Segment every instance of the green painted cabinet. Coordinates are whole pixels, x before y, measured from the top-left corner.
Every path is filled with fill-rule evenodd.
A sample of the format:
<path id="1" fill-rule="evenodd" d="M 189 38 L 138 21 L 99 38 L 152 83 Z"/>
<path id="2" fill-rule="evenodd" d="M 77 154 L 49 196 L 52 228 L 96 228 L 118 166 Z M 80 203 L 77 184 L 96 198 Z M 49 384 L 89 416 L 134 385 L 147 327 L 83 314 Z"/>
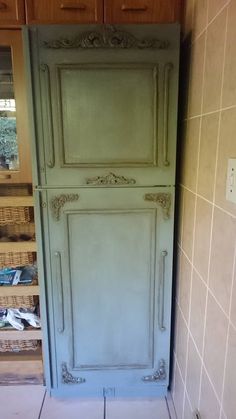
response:
<path id="1" fill-rule="evenodd" d="M 175 184 L 175 169 L 179 36 L 179 29 L 177 25 L 162 25 L 127 26 L 117 28 L 79 25 L 81 26 L 45 27 L 31 30 L 31 41 L 36 112 L 36 122 L 39 153 L 38 158 L 38 183 L 42 185 L 55 186 L 59 185 L 86 186 L 90 184 L 90 178 L 113 172 L 117 175 L 132 178 L 134 186 L 165 185 Z"/>
<path id="2" fill-rule="evenodd" d="M 163 193 L 163 188 L 110 188 L 52 189 L 40 192 L 42 199 L 47 205 L 43 211 L 50 240 L 45 242 L 45 255 L 47 284 L 49 295 L 49 312 L 55 314 L 50 316 L 51 353 L 56 355 L 53 361 L 53 394 L 74 394 L 82 396 L 100 396 L 109 389 L 114 396 L 142 396 L 164 394 L 168 381 L 169 361 L 168 350 L 170 335 L 170 305 L 172 262 L 173 216 L 174 188 L 168 187 Z"/>
<path id="3" fill-rule="evenodd" d="M 42 236 L 41 257 L 41 275 L 47 304 L 44 313 L 48 333 L 47 384 L 54 395 L 100 396 L 152 396 L 166 394 L 169 374 L 171 298 L 174 207 L 179 30 L 177 25 L 154 25 L 114 27 L 86 26 L 30 28 L 30 50 L 35 132 L 35 187 L 38 198 L 38 234 Z"/>

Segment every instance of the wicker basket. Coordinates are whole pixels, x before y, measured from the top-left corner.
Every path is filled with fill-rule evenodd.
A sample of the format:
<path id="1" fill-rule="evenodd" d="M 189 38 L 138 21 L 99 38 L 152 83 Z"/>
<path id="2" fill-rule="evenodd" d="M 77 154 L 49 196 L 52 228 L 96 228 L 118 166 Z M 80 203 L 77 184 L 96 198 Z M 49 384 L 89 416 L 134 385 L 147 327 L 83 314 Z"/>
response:
<path id="1" fill-rule="evenodd" d="M 38 304 L 39 300 L 38 296 L 16 296 L 12 295 L 14 296 L 0 296 L 0 307 L 3 308 L 24 308 L 33 310 L 37 304 Z"/>
<path id="2" fill-rule="evenodd" d="M 0 352 L 16 352 L 33 350 L 34 351 L 38 349 L 40 347 L 41 343 L 40 341 L 36 340 L 0 340 Z"/>
<path id="3" fill-rule="evenodd" d="M 29 207 L 0 207 L 0 225 L 19 224 L 26 224 L 30 222 L 30 212 Z"/>
<path id="4" fill-rule="evenodd" d="M 12 267 L 12 268 L 16 267 L 29 265 L 33 264 L 34 260 L 34 253 L 30 252 L 18 252 L 14 253 L 8 252 L 10 253 L 0 253 L 0 269 L 3 269 L 7 267 Z"/>

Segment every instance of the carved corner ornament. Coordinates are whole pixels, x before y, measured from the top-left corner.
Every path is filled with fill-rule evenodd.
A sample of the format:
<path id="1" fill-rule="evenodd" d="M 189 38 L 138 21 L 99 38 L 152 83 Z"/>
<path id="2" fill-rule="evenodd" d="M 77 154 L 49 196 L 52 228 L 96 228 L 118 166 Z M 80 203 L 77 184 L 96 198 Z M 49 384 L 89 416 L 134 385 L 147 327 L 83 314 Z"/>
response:
<path id="1" fill-rule="evenodd" d="M 166 379 L 166 372 L 165 361 L 162 359 L 159 361 L 158 370 L 155 371 L 154 374 L 145 376 L 142 377 L 142 381 L 147 382 L 156 382 L 161 381 Z"/>
<path id="2" fill-rule="evenodd" d="M 169 219 L 170 215 L 171 201 L 171 194 L 169 193 L 147 193 L 149 194 L 145 194 L 144 198 L 146 201 L 150 201 L 155 202 L 159 205 L 161 206 L 163 214 L 164 219 Z"/>
<path id="3" fill-rule="evenodd" d="M 88 49 L 167 49 L 169 46 L 169 42 L 165 40 L 162 40 L 150 38 L 145 38 L 139 39 L 130 33 L 122 30 L 117 29 L 111 25 L 101 27 L 100 31 L 88 31 L 82 33 L 76 37 L 72 38 L 62 38 L 54 40 L 48 41 L 44 41 L 42 45 L 46 48 L 57 49 L 71 49 L 75 48 Z"/>
<path id="4" fill-rule="evenodd" d="M 111 172 L 107 175 L 94 177 L 88 178 L 86 180 L 86 184 L 89 185 L 96 186 L 103 185 L 101 186 L 112 185 L 127 185 L 132 184 L 132 185 L 136 183 L 135 179 L 131 178 L 127 178 L 123 176 L 115 175 L 115 174 Z"/>
<path id="5" fill-rule="evenodd" d="M 60 194 L 62 195 L 55 196 L 55 197 L 51 199 L 51 209 L 53 218 L 57 221 L 59 221 L 62 207 L 64 206 L 66 202 L 71 202 L 75 201 L 79 199 L 79 195 L 77 194 Z"/>
<path id="6" fill-rule="evenodd" d="M 86 380 L 83 378 L 79 377 L 75 377 L 68 371 L 66 363 L 62 363 L 61 369 L 62 383 L 65 384 L 81 384 L 85 382 Z"/>

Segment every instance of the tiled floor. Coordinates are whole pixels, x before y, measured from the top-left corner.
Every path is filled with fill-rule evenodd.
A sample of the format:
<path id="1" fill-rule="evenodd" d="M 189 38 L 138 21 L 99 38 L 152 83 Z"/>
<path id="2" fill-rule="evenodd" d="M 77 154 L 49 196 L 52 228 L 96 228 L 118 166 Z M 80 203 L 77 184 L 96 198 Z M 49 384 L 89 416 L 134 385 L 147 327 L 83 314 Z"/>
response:
<path id="1" fill-rule="evenodd" d="M 104 404 L 104 400 L 92 400 L 58 399 L 50 398 L 42 386 L 8 386 L 10 387 L 0 386 L 0 418 L 3 419 L 86 419 L 175 419 L 170 415 L 166 400 L 155 399 L 147 400 L 107 400 Z"/>

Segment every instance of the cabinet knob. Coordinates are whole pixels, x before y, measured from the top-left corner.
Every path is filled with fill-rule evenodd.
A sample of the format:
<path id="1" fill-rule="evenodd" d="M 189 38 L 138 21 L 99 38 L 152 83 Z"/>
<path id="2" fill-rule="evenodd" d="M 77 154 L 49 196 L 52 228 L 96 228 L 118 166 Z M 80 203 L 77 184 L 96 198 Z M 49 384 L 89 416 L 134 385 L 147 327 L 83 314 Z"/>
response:
<path id="1" fill-rule="evenodd" d="M 0 174 L 0 179 L 7 180 L 7 179 L 11 179 L 11 175 L 9 174 Z"/>
<path id="2" fill-rule="evenodd" d="M 0 2 L 0 10 L 6 10 L 7 8 L 7 4 L 3 2 Z"/>

